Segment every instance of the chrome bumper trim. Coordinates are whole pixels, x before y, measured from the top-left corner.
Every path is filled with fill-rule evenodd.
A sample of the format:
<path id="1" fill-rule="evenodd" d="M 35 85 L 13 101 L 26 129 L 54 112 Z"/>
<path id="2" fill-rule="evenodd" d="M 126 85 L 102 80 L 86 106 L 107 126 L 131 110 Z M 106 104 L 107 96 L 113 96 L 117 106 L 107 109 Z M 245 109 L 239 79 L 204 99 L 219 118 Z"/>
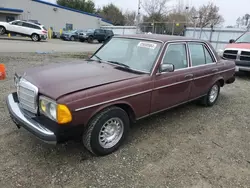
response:
<path id="1" fill-rule="evenodd" d="M 24 128 L 43 141 L 47 143 L 54 144 L 58 143 L 57 142 L 57 139 L 55 134 L 51 131 L 46 128 L 42 125 L 40 124 L 30 117 L 24 115 L 19 106 L 18 103 L 16 103 L 14 99 L 13 94 L 9 94 L 7 98 L 7 104 L 9 111 L 10 115 L 15 123 L 16 123 L 18 127 L 22 127 Z"/>

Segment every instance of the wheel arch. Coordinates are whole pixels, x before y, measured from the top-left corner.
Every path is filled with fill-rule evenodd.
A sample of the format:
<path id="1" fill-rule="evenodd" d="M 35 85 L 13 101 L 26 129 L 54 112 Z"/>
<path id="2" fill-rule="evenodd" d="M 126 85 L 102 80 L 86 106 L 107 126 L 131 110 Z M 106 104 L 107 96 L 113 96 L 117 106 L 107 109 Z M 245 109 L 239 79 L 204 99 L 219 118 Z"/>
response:
<path id="1" fill-rule="evenodd" d="M 124 101 L 120 101 L 122 102 L 111 103 L 106 105 L 101 106 L 94 111 L 91 115 L 88 121 L 88 122 L 92 122 L 91 121 L 93 118 L 104 110 L 111 107 L 118 107 L 124 110 L 127 114 L 129 118 L 130 122 L 131 123 L 135 123 L 136 119 L 136 115 L 135 111 L 132 106 L 128 103 Z"/>
<path id="2" fill-rule="evenodd" d="M 215 83 L 218 82 L 222 88 L 225 84 L 225 81 L 223 77 L 220 77 L 220 79 L 219 77 Z"/>

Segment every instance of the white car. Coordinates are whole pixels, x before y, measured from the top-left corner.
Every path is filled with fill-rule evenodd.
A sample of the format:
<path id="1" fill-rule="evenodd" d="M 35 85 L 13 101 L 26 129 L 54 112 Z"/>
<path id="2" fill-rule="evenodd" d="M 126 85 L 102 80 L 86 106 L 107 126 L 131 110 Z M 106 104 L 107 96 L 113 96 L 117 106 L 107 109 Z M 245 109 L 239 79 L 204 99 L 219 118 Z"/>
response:
<path id="1" fill-rule="evenodd" d="M 23 36 L 27 36 L 31 38 L 34 41 L 46 40 L 48 37 L 48 33 L 46 28 L 42 25 L 31 22 L 24 21 L 18 20 L 14 20 L 16 21 L 8 22 L 0 22 L 0 35 L 11 33 L 18 34 Z"/>

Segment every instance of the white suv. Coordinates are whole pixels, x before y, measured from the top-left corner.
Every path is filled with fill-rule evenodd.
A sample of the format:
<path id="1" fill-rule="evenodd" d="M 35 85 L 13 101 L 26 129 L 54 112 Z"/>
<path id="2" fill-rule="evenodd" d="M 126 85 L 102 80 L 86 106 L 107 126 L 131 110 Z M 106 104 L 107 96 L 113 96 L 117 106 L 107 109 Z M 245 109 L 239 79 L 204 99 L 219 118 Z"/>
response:
<path id="1" fill-rule="evenodd" d="M 34 41 L 46 40 L 48 37 L 48 33 L 46 28 L 42 25 L 31 22 L 24 21 L 18 20 L 14 20 L 16 21 L 8 22 L 0 22 L 0 35 L 11 33 L 18 34 L 23 36 L 27 36 L 31 38 Z"/>

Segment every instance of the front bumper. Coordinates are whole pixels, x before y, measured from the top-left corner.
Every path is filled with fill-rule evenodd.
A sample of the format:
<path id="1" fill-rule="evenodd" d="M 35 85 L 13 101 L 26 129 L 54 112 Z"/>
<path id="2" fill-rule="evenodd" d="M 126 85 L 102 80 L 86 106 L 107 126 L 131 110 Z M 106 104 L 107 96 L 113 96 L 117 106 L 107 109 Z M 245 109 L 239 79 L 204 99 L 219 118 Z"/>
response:
<path id="1" fill-rule="evenodd" d="M 57 143 L 57 138 L 54 132 L 48 129 L 44 126 L 38 122 L 34 120 L 35 119 L 31 117 L 22 112 L 16 100 L 15 95 L 16 94 L 10 94 L 7 98 L 7 105 L 10 115 L 12 119 L 16 124 L 18 128 L 22 127 L 24 128 L 37 137 L 46 143 L 55 144 Z"/>
<path id="2" fill-rule="evenodd" d="M 236 71 L 237 72 L 241 71 L 245 71 L 250 72 L 250 67 L 245 66 L 241 66 L 237 65 L 236 68 L 235 72 Z"/>

